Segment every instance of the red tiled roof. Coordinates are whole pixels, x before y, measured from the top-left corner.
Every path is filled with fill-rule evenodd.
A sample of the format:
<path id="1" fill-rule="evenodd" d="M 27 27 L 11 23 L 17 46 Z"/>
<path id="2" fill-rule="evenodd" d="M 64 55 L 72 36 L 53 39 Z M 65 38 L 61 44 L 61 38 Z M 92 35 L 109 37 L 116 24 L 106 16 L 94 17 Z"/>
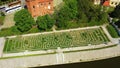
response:
<path id="1" fill-rule="evenodd" d="M 109 1 L 105 1 L 103 4 L 103 6 L 110 6 L 110 2 Z"/>
<path id="2" fill-rule="evenodd" d="M 42 3 L 43 2 L 49 2 L 54 0 L 25 0 L 28 1 L 37 1 Z"/>
<path id="3" fill-rule="evenodd" d="M 49 2 L 54 0 L 38 0 L 38 2 Z"/>

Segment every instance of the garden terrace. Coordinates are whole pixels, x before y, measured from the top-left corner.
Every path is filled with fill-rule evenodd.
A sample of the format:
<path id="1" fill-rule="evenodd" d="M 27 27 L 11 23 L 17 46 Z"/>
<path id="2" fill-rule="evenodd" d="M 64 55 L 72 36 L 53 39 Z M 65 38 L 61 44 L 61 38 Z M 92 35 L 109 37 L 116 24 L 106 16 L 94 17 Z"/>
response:
<path id="1" fill-rule="evenodd" d="M 74 47 L 87 46 L 90 44 L 91 45 L 96 45 L 103 44 L 109 42 L 109 40 L 106 35 L 102 29 L 103 28 L 94 28 L 94 29 L 78 30 L 71 31 L 67 32 L 56 32 L 47 34 L 43 34 L 32 36 L 18 36 L 14 38 L 6 38 L 6 41 L 4 49 L 4 53 L 10 53 L 19 52 L 23 52 L 27 50 L 28 51 L 33 51 L 44 50 L 57 49 L 57 47 L 66 48 Z"/>

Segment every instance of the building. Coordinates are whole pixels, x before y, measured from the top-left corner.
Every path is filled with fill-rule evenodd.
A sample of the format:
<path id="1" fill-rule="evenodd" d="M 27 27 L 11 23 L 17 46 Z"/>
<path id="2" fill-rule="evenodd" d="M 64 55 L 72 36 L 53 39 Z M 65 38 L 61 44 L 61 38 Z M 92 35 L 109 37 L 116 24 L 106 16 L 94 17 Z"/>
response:
<path id="1" fill-rule="evenodd" d="M 101 0 L 92 0 L 92 1 L 95 5 L 99 5 L 101 2 Z"/>
<path id="2" fill-rule="evenodd" d="M 110 0 L 110 6 L 115 7 L 120 3 L 120 0 Z"/>
<path id="3" fill-rule="evenodd" d="M 12 13 L 21 9 L 22 9 L 21 5 L 21 1 L 20 0 L 16 0 L 16 1 L 11 2 L 5 5 L 0 6 L 0 11 L 5 13 L 6 15 Z"/>
<path id="4" fill-rule="evenodd" d="M 109 0 L 92 0 L 95 5 L 98 5 L 109 6 Z"/>
<path id="5" fill-rule="evenodd" d="M 103 6 L 110 6 L 110 0 L 103 0 Z"/>
<path id="6" fill-rule="evenodd" d="M 29 11 L 33 17 L 42 16 L 46 14 L 51 14 L 55 11 L 54 10 L 53 0 L 26 0 L 26 4 Z"/>
<path id="7" fill-rule="evenodd" d="M 91 0 L 93 1 L 95 5 L 100 5 L 107 6 L 116 7 L 120 2 L 120 0 Z"/>

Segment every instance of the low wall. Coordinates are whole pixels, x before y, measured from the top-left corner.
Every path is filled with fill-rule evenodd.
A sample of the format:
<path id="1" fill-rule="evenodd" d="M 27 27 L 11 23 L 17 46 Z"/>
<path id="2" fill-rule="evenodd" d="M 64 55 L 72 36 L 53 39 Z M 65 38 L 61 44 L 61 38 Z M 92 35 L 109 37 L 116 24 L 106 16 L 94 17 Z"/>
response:
<path id="1" fill-rule="evenodd" d="M 4 46 L 5 42 L 5 38 L 1 37 L 3 38 L 0 38 L 0 57 L 2 57 L 3 53 Z"/>
<path id="2" fill-rule="evenodd" d="M 78 30 L 82 30 L 91 29 L 100 28 L 100 26 L 93 26 L 95 27 L 90 27 L 80 28 L 70 29 L 62 30 L 54 31 L 46 32 L 38 33 L 26 34 L 22 35 L 10 36 L 5 37 L 8 38 L 14 38 L 18 36 L 24 36 L 22 37 L 30 36 L 34 36 L 44 34 L 48 34 L 55 33 L 68 32 Z"/>
<path id="3" fill-rule="evenodd" d="M 57 53 L 58 51 L 58 49 L 53 49 L 55 50 L 48 50 L 44 51 L 46 50 L 36 51 L 28 51 L 26 50 L 25 52 L 13 53 L 5 53 L 1 56 L 4 57 L 11 57 L 20 56 L 31 55 L 35 55 L 40 54 L 38 55 L 46 54 Z M 88 50 L 100 48 L 111 46 L 115 45 L 110 42 L 106 44 L 94 45 L 90 45 L 82 47 L 78 47 L 68 48 L 60 49 L 60 51 L 65 52 L 78 51 Z"/>

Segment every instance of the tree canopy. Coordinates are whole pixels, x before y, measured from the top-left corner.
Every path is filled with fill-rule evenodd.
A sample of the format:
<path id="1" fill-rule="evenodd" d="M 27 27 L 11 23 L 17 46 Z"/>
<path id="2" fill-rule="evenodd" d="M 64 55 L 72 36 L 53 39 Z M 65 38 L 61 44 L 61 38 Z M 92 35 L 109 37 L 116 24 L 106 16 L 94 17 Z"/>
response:
<path id="1" fill-rule="evenodd" d="M 48 15 L 44 15 L 46 16 L 40 16 L 38 17 L 36 22 L 37 22 L 38 27 L 40 30 L 44 30 L 51 29 L 55 23 L 54 19 L 50 16 Z"/>
<path id="2" fill-rule="evenodd" d="M 83 23 L 91 25 L 100 25 L 109 21 L 107 20 L 108 14 L 106 12 L 102 11 L 101 10 L 101 6 L 96 6 L 91 2 L 93 1 L 87 0 L 64 0 L 64 4 L 63 6 L 59 11 L 55 13 L 55 17 L 54 17 L 56 21 L 56 24 L 58 28 L 66 28 L 67 26 L 67 25 L 71 24 L 72 21 L 74 26 L 75 25 L 77 24 L 73 22 L 77 22 L 78 26 L 80 23 Z M 70 27 L 73 25 L 69 26 Z"/>
<path id="3" fill-rule="evenodd" d="M 28 11 L 29 10 L 23 9 L 15 13 L 14 19 L 16 23 L 15 24 L 17 28 L 18 29 L 22 32 L 26 32 L 26 31 L 30 30 L 35 23 L 35 22 L 31 15 Z"/>
<path id="4" fill-rule="evenodd" d="M 113 12 L 110 13 L 110 15 L 111 17 L 120 19 L 120 4 L 118 5 L 117 5 Z"/>
<path id="5" fill-rule="evenodd" d="M 79 15 L 78 17 L 79 21 L 78 23 L 88 23 L 92 25 L 100 25 L 104 23 L 108 22 L 108 18 L 107 20 L 108 16 L 107 12 L 101 11 L 101 6 L 96 6 L 89 0 L 78 0 L 78 4 L 79 2 L 78 7 L 79 11 L 78 9 Z M 87 3 L 87 4 L 86 5 L 86 3 Z"/>
<path id="6" fill-rule="evenodd" d="M 56 13 L 54 17 L 56 21 L 56 25 L 61 28 L 63 28 L 67 26 L 66 22 L 70 21 L 77 18 L 78 12 L 77 4 L 78 4 L 77 0 L 64 0 L 65 3 L 63 7 Z"/>

